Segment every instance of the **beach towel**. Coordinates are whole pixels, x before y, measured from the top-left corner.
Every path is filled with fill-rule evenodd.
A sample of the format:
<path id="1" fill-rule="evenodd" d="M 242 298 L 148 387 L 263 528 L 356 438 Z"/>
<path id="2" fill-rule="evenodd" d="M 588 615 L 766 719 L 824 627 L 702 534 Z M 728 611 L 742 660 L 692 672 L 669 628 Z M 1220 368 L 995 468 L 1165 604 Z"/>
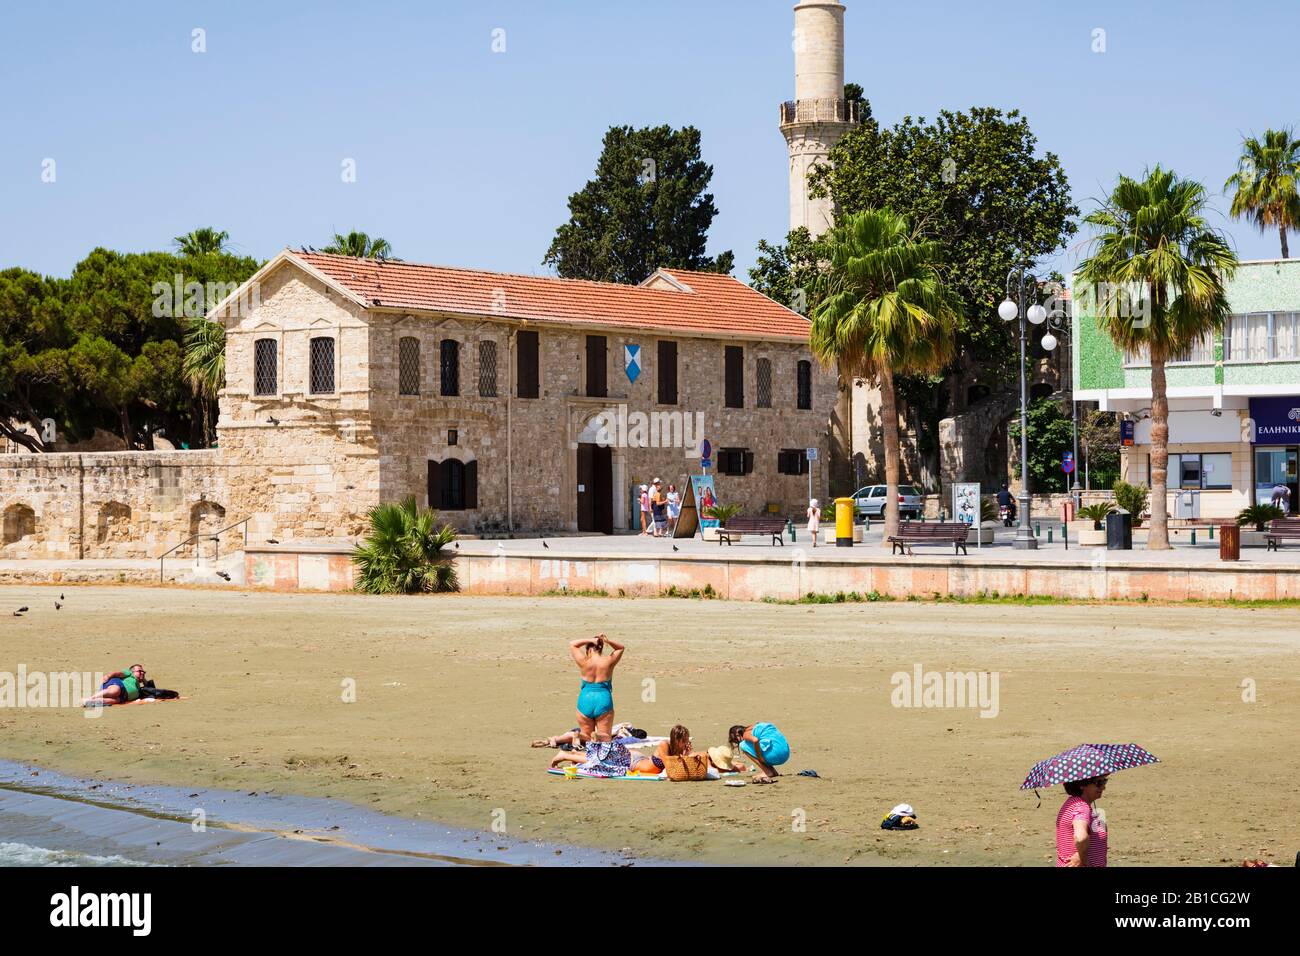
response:
<path id="1" fill-rule="evenodd" d="M 666 773 L 655 775 L 636 774 L 617 776 L 607 776 L 578 770 L 576 775 L 580 778 L 587 779 L 614 780 L 636 780 L 665 781 L 669 780 Z M 709 777 L 710 780 L 739 777 L 754 773 L 750 770 L 743 774 L 735 771 L 724 772 L 715 777 Z M 564 770 L 560 768 L 547 768 L 546 773 L 557 776 L 564 776 Z"/>

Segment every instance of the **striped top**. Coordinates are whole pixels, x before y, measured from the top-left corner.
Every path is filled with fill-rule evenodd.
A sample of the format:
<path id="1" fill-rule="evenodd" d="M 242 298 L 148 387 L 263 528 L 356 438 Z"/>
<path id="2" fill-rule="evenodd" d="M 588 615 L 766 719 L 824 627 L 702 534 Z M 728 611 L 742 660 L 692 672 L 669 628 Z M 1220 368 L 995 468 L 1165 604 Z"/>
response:
<path id="1" fill-rule="evenodd" d="M 1105 867 L 1107 863 L 1107 851 L 1108 833 L 1100 817 L 1095 814 L 1091 805 L 1080 797 L 1070 796 L 1060 808 L 1056 822 L 1057 867 L 1065 867 L 1076 851 L 1073 825 L 1075 820 L 1081 818 L 1089 822 L 1089 832 L 1086 867 Z"/>

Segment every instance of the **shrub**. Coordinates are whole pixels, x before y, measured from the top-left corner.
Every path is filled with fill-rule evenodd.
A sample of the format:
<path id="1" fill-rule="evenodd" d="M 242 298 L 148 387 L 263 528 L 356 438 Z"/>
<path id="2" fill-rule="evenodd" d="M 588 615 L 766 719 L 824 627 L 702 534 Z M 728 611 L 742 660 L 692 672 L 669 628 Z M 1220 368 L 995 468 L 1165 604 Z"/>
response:
<path id="1" fill-rule="evenodd" d="M 1096 531 L 1102 529 L 1102 523 L 1114 509 L 1109 504 L 1101 503 L 1097 503 L 1080 508 L 1078 512 L 1079 518 L 1092 521 Z"/>
<path id="2" fill-rule="evenodd" d="M 456 537 L 456 531 L 449 526 L 435 527 L 435 516 L 432 511 L 418 508 L 412 496 L 400 503 L 381 504 L 369 509 L 370 536 L 353 551 L 352 560 L 359 570 L 355 590 L 373 594 L 383 594 L 456 591 L 459 582 L 451 558 L 443 551 Z"/>
<path id="3" fill-rule="evenodd" d="M 1141 516 L 1147 508 L 1149 495 L 1149 489 L 1144 485 L 1133 485 L 1123 481 L 1117 481 L 1113 487 L 1113 491 L 1116 507 L 1130 513 L 1132 517 L 1132 524 L 1135 528 L 1141 524 Z"/>
<path id="4" fill-rule="evenodd" d="M 722 527 L 725 527 L 728 521 L 739 514 L 742 510 L 742 506 L 735 504 L 720 505 L 722 504 L 709 507 L 703 510 L 706 517 L 717 519 Z"/>
<path id="5" fill-rule="evenodd" d="M 1286 517 L 1286 513 L 1281 508 L 1270 503 L 1252 505 L 1242 510 L 1237 517 L 1237 524 L 1241 526 L 1254 525 L 1255 531 L 1264 531 L 1266 524 L 1270 521 Z"/>

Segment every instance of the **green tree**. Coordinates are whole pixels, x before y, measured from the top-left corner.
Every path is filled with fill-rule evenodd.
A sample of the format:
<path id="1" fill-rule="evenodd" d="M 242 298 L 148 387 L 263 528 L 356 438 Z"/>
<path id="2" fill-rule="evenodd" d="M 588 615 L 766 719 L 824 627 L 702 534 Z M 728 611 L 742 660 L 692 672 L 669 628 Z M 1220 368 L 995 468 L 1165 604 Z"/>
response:
<path id="1" fill-rule="evenodd" d="M 130 415 L 130 406 L 137 397 L 136 380 L 133 374 L 133 361 L 124 351 L 101 336 L 95 335 L 80 338 L 68 353 L 70 370 L 77 384 L 98 404 L 114 413 L 119 421 L 120 433 L 128 449 L 136 446 Z"/>
<path id="2" fill-rule="evenodd" d="M 1029 489 L 1044 494 L 1066 491 L 1073 482 L 1073 476 L 1068 476 L 1060 469 L 1065 453 L 1073 450 L 1073 420 L 1068 408 L 1056 399 L 1045 397 L 1033 401 L 1027 410 L 1029 457 Z M 1009 429 L 1015 464 L 1019 467 L 1020 422 L 1016 420 Z"/>
<path id="3" fill-rule="evenodd" d="M 393 258 L 391 245 L 387 240 L 378 237 L 372 238 L 365 232 L 354 230 L 345 235 L 336 233 L 329 244 L 321 251 L 329 253 L 360 258 L 385 260 Z"/>
<path id="4" fill-rule="evenodd" d="M 1244 139 L 1238 171 L 1226 181 L 1225 189 L 1235 189 L 1230 212 L 1233 216 L 1245 218 L 1263 232 L 1274 227 L 1278 229 L 1282 258 L 1289 258 L 1288 229 L 1300 228 L 1300 194 L 1297 190 L 1297 179 L 1300 175 L 1300 142 L 1289 127 L 1279 130 L 1266 130 L 1262 141 L 1252 137 Z"/>
<path id="5" fill-rule="evenodd" d="M 828 251 L 824 237 L 814 240 L 806 227 L 801 227 L 788 233 L 784 244 L 770 244 L 765 240 L 759 240 L 757 261 L 749 271 L 751 287 L 801 314 L 809 315 L 816 303 L 810 299 L 815 293 L 816 281 L 828 257 Z"/>
<path id="6" fill-rule="evenodd" d="M 1109 488 L 1120 476 L 1120 433 L 1118 415 L 1094 409 L 1082 414 L 1079 427 L 1080 456 L 1085 460 L 1076 465 L 1085 472 L 1083 476 L 1090 487 Z"/>
<path id="7" fill-rule="evenodd" d="M 1234 272 L 1238 259 L 1224 236 L 1206 223 L 1207 201 L 1204 186 L 1158 166 L 1137 180 L 1121 175 L 1110 195 L 1084 219 L 1097 232 L 1091 241 L 1092 254 L 1080 267 L 1076 285 L 1082 300 L 1096 312 L 1098 324 L 1122 351 L 1148 353 L 1151 369 L 1151 521 L 1148 549 L 1168 550 L 1167 480 L 1169 427 L 1166 363 L 1208 334 L 1221 330 L 1229 308 L 1223 282 Z"/>
<path id="8" fill-rule="evenodd" d="M 996 317 L 996 305 L 1005 295 L 1005 278 L 1014 264 L 1042 259 L 1062 248 L 1078 228 L 1072 220 L 1080 212 L 1072 202 L 1066 176 L 1055 153 L 1037 154 L 1037 141 L 1026 119 L 1017 112 L 977 106 L 966 112 L 941 111 L 934 122 L 908 117 L 888 129 L 871 118 L 869 104 L 864 104 L 865 121 L 848 132 L 831 151 L 828 163 L 817 167 L 810 176 L 810 188 L 816 195 L 830 195 L 840 216 L 865 209 L 889 208 L 910 219 L 921 236 L 937 241 L 945 284 L 959 298 L 958 353 L 1008 381 L 1015 367 L 1014 331 Z"/>
<path id="9" fill-rule="evenodd" d="M 813 315 L 810 342 L 813 352 L 824 365 L 836 364 L 844 378 L 859 376 L 874 380 L 881 392 L 887 490 L 884 538 L 897 533 L 900 448 L 895 376 L 901 374 L 925 374 L 942 368 L 952 357 L 957 320 L 957 300 L 940 278 L 941 252 L 937 241 L 916 239 L 906 218 L 887 209 L 856 212 L 831 230 L 827 240 L 830 255 L 827 271 L 818 278 L 817 305 Z"/>
<path id="10" fill-rule="evenodd" d="M 226 251 L 226 245 L 229 235 L 227 231 L 219 231 L 212 227 L 200 227 L 189 232 L 184 235 L 175 237 L 174 242 L 181 256 L 192 257 L 213 253 L 221 253 Z"/>
<path id="11" fill-rule="evenodd" d="M 459 586 L 452 557 L 443 552 L 455 539 L 457 533 L 449 526 L 435 527 L 435 513 L 418 507 L 412 496 L 402 502 L 382 504 L 369 509 L 370 535 L 354 551 L 352 560 L 359 570 L 355 589 L 374 594 L 384 594 L 455 591 Z"/>
<path id="12" fill-rule="evenodd" d="M 734 255 L 729 250 L 711 258 L 705 254 L 708 230 L 717 212 L 712 193 L 706 192 L 714 169 L 701 160 L 700 132 L 692 126 L 677 130 L 666 125 L 636 129 L 626 126 L 608 129 L 593 179 L 568 199 L 569 221 L 560 226 L 542 261 L 562 277 L 632 284 L 641 282 L 660 267 L 727 273 L 734 267 Z"/>
<path id="13" fill-rule="evenodd" d="M 204 318 L 188 320 L 184 336 L 184 353 L 181 370 L 193 393 L 200 400 L 204 443 L 209 444 L 213 438 L 211 410 L 225 381 L 225 356 L 226 336 L 224 327 L 220 323 Z"/>

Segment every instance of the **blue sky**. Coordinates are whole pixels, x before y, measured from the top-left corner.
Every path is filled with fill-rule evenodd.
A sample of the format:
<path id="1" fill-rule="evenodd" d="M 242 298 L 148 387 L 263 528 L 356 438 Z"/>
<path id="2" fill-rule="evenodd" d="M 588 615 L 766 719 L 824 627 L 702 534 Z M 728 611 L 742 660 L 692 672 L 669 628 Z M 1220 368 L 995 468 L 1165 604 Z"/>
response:
<path id="1" fill-rule="evenodd" d="M 61 276 L 97 244 L 121 250 L 168 249 L 171 237 L 202 224 L 225 228 L 238 252 L 265 258 L 287 245 L 324 244 L 332 232 L 357 227 L 388 238 L 403 259 L 538 274 L 555 227 L 567 218 L 566 199 L 590 177 L 604 130 L 611 124 L 699 126 L 720 213 L 710 233 L 710 252 L 733 248 L 743 278 L 759 238 L 780 239 L 787 229 L 787 169 L 776 104 L 793 96 L 792 0 L 556 0 L 336 3 L 170 2 L 54 2 L 8 6 L 0 39 L 0 267 L 18 265 Z M 863 85 L 881 121 L 979 105 L 1018 108 L 1028 116 L 1042 147 L 1060 155 L 1079 206 L 1102 194 L 1117 174 L 1161 162 L 1204 182 L 1216 196 L 1234 167 L 1242 134 L 1300 122 L 1300 69 L 1292 49 L 1300 30 L 1300 6 L 1292 2 L 1091 2 L 847 2 L 847 78 Z M 1218 197 L 1219 218 L 1244 258 L 1277 257 L 1278 239 L 1227 218 L 1228 200 Z M 193 29 L 206 30 L 207 53 L 190 52 Z M 341 182 L 341 163 L 356 160 L 357 182 Z M 56 161 L 56 182 L 40 182 L 44 159 Z M 1092 52 L 1094 28 L 1106 30 L 1106 53 Z M 492 30 L 505 30 L 506 52 L 492 53 Z M 1065 269 L 1080 249 L 1051 264 Z"/>

